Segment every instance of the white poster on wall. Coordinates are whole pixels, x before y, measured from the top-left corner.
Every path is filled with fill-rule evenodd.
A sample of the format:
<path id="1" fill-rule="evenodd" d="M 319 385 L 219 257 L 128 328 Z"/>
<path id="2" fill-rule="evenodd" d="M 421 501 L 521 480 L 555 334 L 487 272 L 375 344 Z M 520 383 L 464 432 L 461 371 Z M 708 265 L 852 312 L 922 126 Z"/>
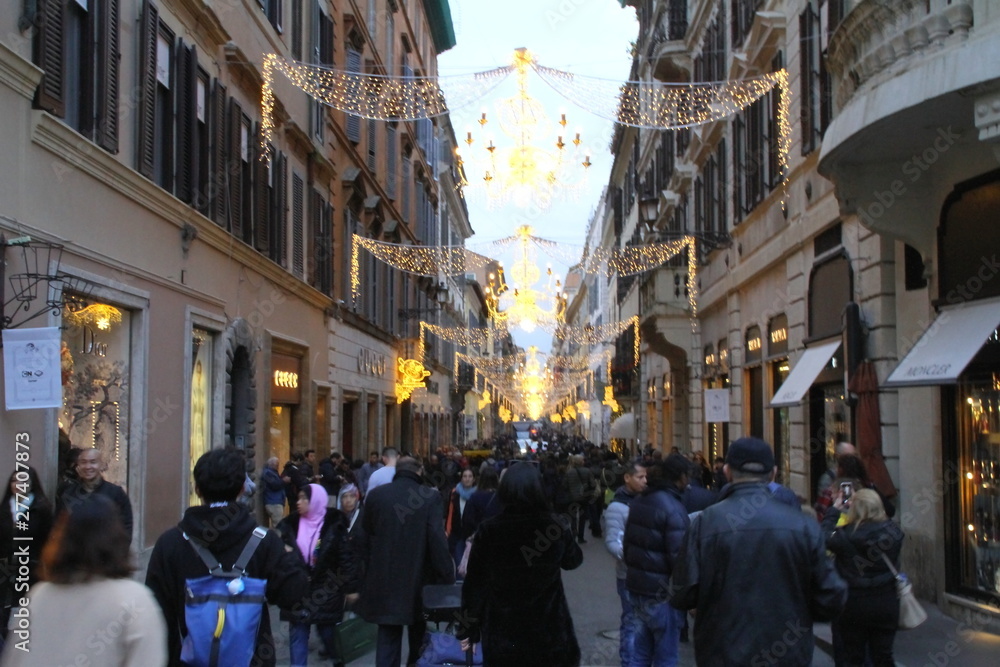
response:
<path id="1" fill-rule="evenodd" d="M 62 390 L 60 360 L 60 331 L 58 327 L 7 329 L 3 331 L 3 349 L 6 410 L 62 407 Z"/>
<path id="2" fill-rule="evenodd" d="M 730 393 L 728 389 L 707 389 L 704 391 L 705 421 L 709 423 L 728 422 L 730 419 L 730 414 L 729 397 Z"/>

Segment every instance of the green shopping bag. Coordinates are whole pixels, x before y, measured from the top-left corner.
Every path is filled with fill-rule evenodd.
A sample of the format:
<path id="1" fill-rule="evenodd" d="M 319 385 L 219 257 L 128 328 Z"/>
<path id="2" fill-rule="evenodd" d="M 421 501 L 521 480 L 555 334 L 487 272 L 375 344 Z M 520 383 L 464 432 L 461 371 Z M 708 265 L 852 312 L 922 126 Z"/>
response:
<path id="1" fill-rule="evenodd" d="M 353 661 L 369 653 L 375 649 L 378 626 L 368 622 L 351 612 L 347 612 L 343 621 L 336 625 L 336 639 L 337 649 L 341 660 L 346 663 Z"/>

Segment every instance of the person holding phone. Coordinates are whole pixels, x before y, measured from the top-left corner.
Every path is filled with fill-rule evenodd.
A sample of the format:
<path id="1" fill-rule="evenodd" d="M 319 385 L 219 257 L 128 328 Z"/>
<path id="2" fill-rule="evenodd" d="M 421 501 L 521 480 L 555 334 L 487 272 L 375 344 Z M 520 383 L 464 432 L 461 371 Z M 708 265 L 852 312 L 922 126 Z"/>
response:
<path id="1" fill-rule="evenodd" d="M 899 606 L 895 586 L 895 577 L 886 559 L 898 568 L 903 535 L 902 529 L 887 516 L 880 497 L 874 489 L 854 489 L 853 484 L 844 481 L 822 523 L 827 549 L 834 554 L 837 572 L 848 583 L 848 598 L 843 613 L 832 622 L 836 661 L 838 647 L 842 652 L 840 664 L 859 667 L 864 664 L 867 653 L 875 667 L 891 667 L 895 665 L 892 648 L 899 620 Z"/>
<path id="2" fill-rule="evenodd" d="M 821 522 L 836 496 L 840 495 L 843 483 L 851 483 L 851 494 L 863 489 L 872 489 L 879 495 L 888 516 L 892 518 L 895 512 L 895 507 L 885 498 L 878 491 L 869 477 L 864 463 L 859 456 L 851 454 L 843 454 L 837 457 L 836 476 L 832 484 L 827 487 L 820 496 L 814 506 L 819 521 Z"/>

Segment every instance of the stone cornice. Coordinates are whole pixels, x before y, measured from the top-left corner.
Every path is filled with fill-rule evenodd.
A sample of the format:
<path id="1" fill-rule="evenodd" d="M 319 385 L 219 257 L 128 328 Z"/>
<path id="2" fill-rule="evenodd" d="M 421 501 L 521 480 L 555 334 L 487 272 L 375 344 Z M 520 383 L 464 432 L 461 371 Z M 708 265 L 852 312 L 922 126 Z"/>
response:
<path id="1" fill-rule="evenodd" d="M 43 74 L 42 70 L 16 52 L 12 50 L 4 43 L 0 41 L 0 83 L 4 84 L 28 100 L 33 100 L 37 88 L 41 81 Z"/>
<path id="2" fill-rule="evenodd" d="M 186 223 L 196 227 L 198 240 L 231 257 L 235 261 L 256 271 L 273 283 L 309 304 L 322 309 L 331 306 L 331 299 L 298 279 L 244 243 L 233 240 L 231 235 L 197 211 L 117 160 L 114 156 L 94 147 L 92 143 L 46 112 L 34 111 L 32 121 L 32 142 L 56 155 L 60 159 L 92 177 L 103 185 L 130 199 L 166 222 L 175 225 L 179 232 Z"/>

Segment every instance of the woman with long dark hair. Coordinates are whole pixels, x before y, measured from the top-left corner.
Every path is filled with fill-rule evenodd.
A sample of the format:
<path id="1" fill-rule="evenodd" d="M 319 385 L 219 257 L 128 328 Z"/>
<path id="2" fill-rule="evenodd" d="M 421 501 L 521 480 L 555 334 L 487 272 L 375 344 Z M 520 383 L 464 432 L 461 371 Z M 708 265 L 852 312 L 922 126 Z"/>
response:
<path id="1" fill-rule="evenodd" d="M 334 657 L 334 665 L 343 665 L 337 654 L 335 639 L 335 625 L 342 620 L 346 596 L 356 590 L 356 556 L 348 541 L 348 518 L 336 507 L 328 508 L 328 494 L 320 484 L 307 484 L 298 491 L 297 513 L 286 518 L 276 527 L 288 549 L 301 557 L 310 574 L 310 594 L 291 610 L 281 610 L 281 619 L 289 622 L 290 663 L 294 667 L 305 667 L 308 659 L 308 644 L 311 625 L 316 625 L 326 653 Z"/>
<path id="2" fill-rule="evenodd" d="M 55 665 L 86 664 L 107 667 L 159 667 L 167 664 L 166 625 L 159 607 L 150 589 L 130 578 L 134 569 L 129 548 L 131 539 L 120 519 L 117 507 L 105 497 L 94 496 L 60 515 L 42 554 L 42 580 L 31 589 L 27 610 L 30 621 L 30 644 L 22 651 L 12 637 L 6 644 L 1 662 L 6 667 L 51 667 Z"/>
<path id="3" fill-rule="evenodd" d="M 3 499 L 0 503 L 0 564 L 5 572 L 16 573 L 21 565 L 27 565 L 27 581 L 19 582 L 15 576 L 6 577 L 0 589 L 0 637 L 6 637 L 9 618 L 13 608 L 27 589 L 19 590 L 15 588 L 19 583 L 25 583 L 29 587 L 37 583 L 42 551 L 52 529 L 54 509 L 45 493 L 36 470 L 30 466 L 13 471 L 8 481 Z M 28 544 L 27 557 L 23 559 L 17 553 Z"/>
<path id="4" fill-rule="evenodd" d="M 902 528 L 888 518 L 879 495 L 873 489 L 861 489 L 853 493 L 846 505 L 844 493 L 838 492 L 823 521 L 823 530 L 827 537 L 827 549 L 835 555 L 837 572 L 848 584 L 848 598 L 843 613 L 833 621 L 833 628 L 842 643 L 845 663 L 848 667 L 865 665 L 866 651 L 875 667 L 891 667 L 895 665 L 892 648 L 899 621 L 899 605 L 892 568 L 898 569 L 903 536 Z M 841 519 L 842 512 L 846 512 L 846 524 Z"/>
<path id="5" fill-rule="evenodd" d="M 499 515 L 482 523 L 475 534 L 462 593 L 462 618 L 467 620 L 458 633 L 466 650 L 474 643 L 482 642 L 484 663 L 494 667 L 545 665 L 549 667 L 576 667 L 580 662 L 580 651 L 561 579 L 561 570 L 573 570 L 583 562 L 583 554 L 567 521 L 551 511 L 543 493 L 540 472 L 531 463 L 516 463 L 505 472 L 499 486 L 498 497 L 503 507 Z"/>

